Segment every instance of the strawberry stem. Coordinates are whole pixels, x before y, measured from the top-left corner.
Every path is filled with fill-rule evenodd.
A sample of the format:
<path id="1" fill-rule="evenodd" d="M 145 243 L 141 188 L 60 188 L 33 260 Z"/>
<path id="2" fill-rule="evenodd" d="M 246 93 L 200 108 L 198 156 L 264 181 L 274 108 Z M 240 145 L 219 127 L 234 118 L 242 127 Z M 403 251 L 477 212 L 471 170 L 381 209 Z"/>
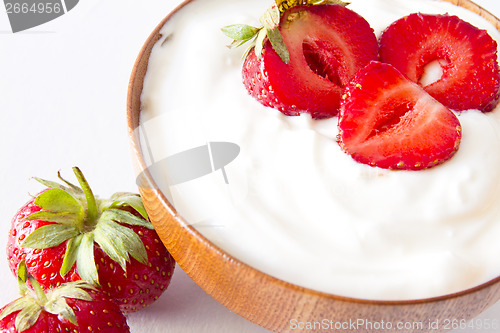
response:
<path id="1" fill-rule="evenodd" d="M 87 220 L 93 225 L 95 224 L 98 216 L 98 212 L 96 200 L 89 185 L 80 169 L 77 167 L 72 167 L 73 171 L 78 180 L 79 183 L 84 193 L 87 203 Z"/>

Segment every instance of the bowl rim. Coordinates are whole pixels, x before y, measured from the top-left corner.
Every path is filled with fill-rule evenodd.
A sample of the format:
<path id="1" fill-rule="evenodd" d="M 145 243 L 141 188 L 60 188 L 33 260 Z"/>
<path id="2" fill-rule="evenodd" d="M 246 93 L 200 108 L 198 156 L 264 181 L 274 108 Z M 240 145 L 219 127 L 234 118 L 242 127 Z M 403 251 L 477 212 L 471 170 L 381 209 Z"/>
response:
<path id="1" fill-rule="evenodd" d="M 455 292 L 432 297 L 396 300 L 387 299 L 366 299 L 333 294 L 298 285 L 273 276 L 254 267 L 235 257 L 216 245 L 202 234 L 187 221 L 179 215 L 155 181 L 149 170 L 145 160 L 140 137 L 137 133 L 140 123 L 141 108 L 134 108 L 134 104 L 136 88 L 136 80 L 140 79 L 140 92 L 142 92 L 144 75 L 140 78 L 138 69 L 143 61 L 149 62 L 149 56 L 148 47 L 152 48 L 162 37 L 161 30 L 170 18 L 187 5 L 193 2 L 203 0 L 184 0 L 176 7 L 158 24 L 145 41 L 137 57 L 131 72 L 128 88 L 127 99 L 127 123 L 129 139 L 138 171 L 137 175 L 141 175 L 140 189 L 142 188 L 141 184 L 145 184 L 148 189 L 153 189 L 162 206 L 177 223 L 199 241 L 206 245 L 214 251 L 224 256 L 226 261 L 231 261 L 242 267 L 262 275 L 275 284 L 293 291 L 332 300 L 369 305 L 391 306 L 435 303 L 462 297 L 484 290 L 500 282 L 500 275 L 476 286 Z M 500 19 L 471 0 L 438 0 L 448 2 L 471 11 L 488 21 L 500 32 Z"/>

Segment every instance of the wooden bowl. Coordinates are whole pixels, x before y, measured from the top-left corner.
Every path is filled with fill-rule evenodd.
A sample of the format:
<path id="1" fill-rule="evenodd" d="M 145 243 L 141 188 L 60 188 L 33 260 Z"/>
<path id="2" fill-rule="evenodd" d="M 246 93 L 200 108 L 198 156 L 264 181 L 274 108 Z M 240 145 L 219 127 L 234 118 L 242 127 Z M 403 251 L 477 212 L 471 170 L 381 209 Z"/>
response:
<path id="1" fill-rule="evenodd" d="M 181 268 L 206 292 L 219 302 L 235 313 L 263 327 L 276 332 L 294 332 L 304 325 L 310 325 L 299 331 L 314 332 L 324 332 L 327 327 L 331 330 L 340 328 L 345 331 L 372 332 L 385 327 L 400 332 L 441 332 L 454 328 L 479 314 L 500 299 L 500 276 L 477 287 L 440 297 L 403 301 L 377 301 L 343 297 L 312 290 L 288 283 L 270 276 L 247 265 L 227 254 L 204 237 L 186 221 L 179 217 L 175 209 L 158 187 L 148 169 L 138 130 L 141 107 L 140 98 L 149 57 L 153 46 L 161 37 L 160 30 L 167 20 L 177 11 L 192 0 L 187 0 L 163 20 L 152 33 L 141 50 L 131 76 L 128 94 L 128 119 L 129 133 L 138 171 L 141 176 L 138 180 L 139 189 L 150 217 L 160 237 Z M 465 0 L 443 0 L 473 11 L 492 23 L 500 31 L 500 21 L 493 15 L 471 1 Z M 399 323 L 404 323 L 403 327 L 395 327 Z M 439 319 L 439 327 L 434 326 Z"/>

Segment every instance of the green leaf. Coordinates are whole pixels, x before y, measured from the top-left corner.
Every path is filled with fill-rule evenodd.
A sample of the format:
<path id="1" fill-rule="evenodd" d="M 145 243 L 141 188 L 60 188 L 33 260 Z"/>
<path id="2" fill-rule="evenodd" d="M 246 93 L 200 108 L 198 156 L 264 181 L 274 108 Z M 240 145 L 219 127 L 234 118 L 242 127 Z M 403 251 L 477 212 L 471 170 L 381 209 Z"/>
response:
<path id="1" fill-rule="evenodd" d="M 51 301 L 62 298 L 62 297 L 67 298 L 77 299 L 81 300 L 90 301 L 93 299 L 92 298 L 86 289 L 91 290 L 98 290 L 95 287 L 86 281 L 82 280 L 77 281 L 64 283 L 57 288 L 50 291 L 48 295 Z"/>
<path id="2" fill-rule="evenodd" d="M 13 313 L 21 310 L 34 302 L 33 298 L 29 296 L 25 296 L 18 299 L 11 303 L 6 306 L 5 307 L 0 314 L 0 320 L 2 320 L 6 317 Z"/>
<path id="3" fill-rule="evenodd" d="M 62 297 L 61 297 L 45 304 L 44 309 L 48 312 L 58 316 L 61 316 L 72 323 L 72 324 L 77 325 L 76 315 L 75 314 L 72 308 L 67 304 L 66 300 Z"/>
<path id="4" fill-rule="evenodd" d="M 32 327 L 36 322 L 42 310 L 42 307 L 36 303 L 32 303 L 22 309 L 18 314 L 15 321 L 15 326 L 20 333 Z"/>
<path id="5" fill-rule="evenodd" d="M 144 264 L 148 264 L 147 252 L 142 241 L 138 235 L 131 229 L 109 220 L 105 220 L 100 222 L 94 231 L 95 233 L 96 241 L 107 255 L 115 261 L 119 263 L 123 270 L 126 271 L 126 264 L 129 260 L 129 254 L 138 261 Z"/>
<path id="6" fill-rule="evenodd" d="M 279 56 L 282 61 L 286 64 L 288 64 L 290 59 L 289 58 L 289 52 L 287 47 L 283 40 L 282 36 L 278 28 L 274 28 L 276 29 L 268 29 L 267 31 L 267 35 L 271 44 L 273 48 Z"/>
<path id="7" fill-rule="evenodd" d="M 58 171 L 57 176 L 58 174 L 58 178 L 62 181 L 67 185 L 68 185 L 72 192 L 78 194 L 83 195 L 83 190 L 77 186 L 64 179 L 61 175 L 60 171 Z"/>
<path id="8" fill-rule="evenodd" d="M 247 41 L 251 39 L 258 33 L 260 29 L 255 27 L 243 24 L 236 24 L 227 26 L 221 28 L 222 32 L 228 37 L 234 40 L 239 41 Z"/>
<path id="9" fill-rule="evenodd" d="M 77 258 L 77 252 L 82 240 L 83 235 L 81 234 L 73 238 L 72 238 L 68 241 L 66 250 L 62 265 L 61 264 L 60 274 L 64 277 L 71 269 L 75 263 Z"/>
<path id="10" fill-rule="evenodd" d="M 26 282 L 28 278 L 28 274 L 27 267 L 24 259 L 19 264 L 17 270 L 17 275 L 19 291 L 21 295 L 25 295 L 29 293 L 27 286 L 26 287 Z"/>
<path id="11" fill-rule="evenodd" d="M 42 249 L 49 248 L 57 246 L 65 241 L 78 235 L 79 233 L 76 227 L 68 225 L 60 224 L 50 224 L 41 227 L 32 232 L 23 242 L 21 246 L 36 249 Z"/>
<path id="12" fill-rule="evenodd" d="M 19 304 L 15 304 L 7 309 L 9 313 L 10 313 L 20 310 L 28 312 L 34 309 L 33 304 L 37 305 L 42 309 L 52 314 L 63 317 L 77 326 L 77 322 L 75 314 L 73 310 L 67 303 L 67 298 L 89 301 L 92 301 L 92 298 L 86 289 L 93 290 L 98 290 L 87 282 L 82 280 L 78 281 L 65 283 L 56 288 L 49 290 L 44 298 L 37 301 L 31 296 L 27 296 L 15 302 Z M 22 324 L 28 326 L 32 319 L 30 313 L 23 314 L 24 318 L 19 318 Z"/>
<path id="13" fill-rule="evenodd" d="M 60 184 L 56 182 L 51 181 L 42 179 L 37 177 L 31 177 L 34 179 L 38 182 L 47 187 L 51 189 L 58 188 L 56 189 L 67 190 L 67 188 Z"/>
<path id="14" fill-rule="evenodd" d="M 38 206 L 45 210 L 55 212 L 69 212 L 78 214 L 82 214 L 83 208 L 79 201 L 67 192 L 59 188 L 53 188 L 43 192 L 37 196 L 34 203 Z"/>
<path id="15" fill-rule="evenodd" d="M 243 40 L 239 41 L 234 39 L 232 43 L 228 45 L 228 48 L 233 49 L 238 47 L 244 44 L 250 40 L 251 39 L 247 40 Z"/>
<path id="16" fill-rule="evenodd" d="M 123 241 L 121 232 L 122 232 L 121 228 L 127 228 L 120 225 L 114 222 L 105 220 L 99 223 L 94 231 L 95 237 L 95 241 L 99 244 L 101 248 L 109 257 L 120 265 L 125 272 L 126 270 L 126 265 L 129 260 L 129 256 L 127 250 Z"/>
<path id="17" fill-rule="evenodd" d="M 32 275 L 28 275 L 28 278 L 36 294 L 37 299 L 39 304 L 44 304 L 47 302 L 47 298 L 42 288 L 38 282 Z"/>
<path id="18" fill-rule="evenodd" d="M 146 265 L 148 262 L 147 252 L 143 243 L 139 236 L 132 230 L 125 227 L 121 227 L 128 230 L 123 230 L 124 237 L 123 239 L 125 246 L 132 257 L 141 263 Z"/>
<path id="19" fill-rule="evenodd" d="M 47 312 L 63 317 L 76 325 L 77 324 L 76 317 L 71 307 L 67 303 L 66 299 L 68 298 L 88 301 L 92 301 L 92 298 L 86 289 L 93 290 L 97 290 L 94 286 L 83 280 L 65 283 L 54 289 L 50 290 L 47 294 L 48 301 L 45 303 L 44 308 Z"/>
<path id="20" fill-rule="evenodd" d="M 99 223 L 106 220 L 110 221 L 114 221 L 131 225 L 141 226 L 150 229 L 154 229 L 154 228 L 150 221 L 140 218 L 136 216 L 129 212 L 120 209 L 116 209 L 112 208 L 104 211 L 99 219 Z"/>
<path id="21" fill-rule="evenodd" d="M 110 198 L 114 200 L 108 208 L 116 208 L 126 206 L 130 206 L 140 214 L 147 220 L 148 218 L 147 212 L 144 206 L 144 204 L 140 195 L 131 193 L 117 193 Z"/>
<path id="22" fill-rule="evenodd" d="M 52 222 L 59 223 L 67 225 L 80 225 L 83 218 L 83 214 L 77 214 L 69 212 L 58 212 L 42 211 L 38 211 L 26 217 L 26 220 L 39 220 Z"/>
<path id="23" fill-rule="evenodd" d="M 95 262 L 94 255 L 94 235 L 92 231 L 83 235 L 80 246 L 78 247 L 76 260 L 78 273 L 82 279 L 88 281 L 88 282 L 97 286 L 100 286 L 99 281 L 97 269 Z"/>

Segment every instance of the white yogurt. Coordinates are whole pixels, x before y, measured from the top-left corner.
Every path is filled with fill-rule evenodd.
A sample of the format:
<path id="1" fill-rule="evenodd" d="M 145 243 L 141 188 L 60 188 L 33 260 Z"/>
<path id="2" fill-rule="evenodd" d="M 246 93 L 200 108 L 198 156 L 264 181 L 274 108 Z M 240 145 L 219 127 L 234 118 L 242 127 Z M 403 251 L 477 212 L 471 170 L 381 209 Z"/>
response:
<path id="1" fill-rule="evenodd" d="M 472 110 L 458 115 L 464 131 L 460 150 L 452 159 L 438 167 L 416 172 L 383 170 L 358 163 L 341 151 L 335 139 L 337 132 L 337 118 L 315 122 L 307 116 L 287 117 L 274 109 L 266 108 L 247 94 L 241 79 L 242 50 L 229 50 L 224 46 L 230 42 L 220 31 L 221 27 L 235 23 L 259 24 L 258 19 L 272 0 L 197 0 L 176 13 L 162 30 L 164 36 L 153 49 L 144 85 L 142 119 L 142 129 L 149 142 L 144 147 L 155 161 L 211 142 L 224 141 L 236 143 L 241 149 L 239 156 L 224 168 L 229 184 L 225 183 L 222 172 L 218 171 L 175 186 L 168 186 L 168 177 L 157 169 L 153 175 L 160 188 L 170 196 L 178 212 L 212 242 L 238 259 L 277 278 L 312 289 L 351 297 L 375 299 L 411 299 L 438 296 L 475 286 L 500 275 L 500 109 L 487 114 Z M 366 18 L 377 34 L 395 20 L 412 12 L 455 14 L 479 27 L 487 29 L 496 40 L 500 40 L 500 34 L 487 22 L 470 12 L 449 3 L 430 0 L 351 0 L 349 7 Z"/>

